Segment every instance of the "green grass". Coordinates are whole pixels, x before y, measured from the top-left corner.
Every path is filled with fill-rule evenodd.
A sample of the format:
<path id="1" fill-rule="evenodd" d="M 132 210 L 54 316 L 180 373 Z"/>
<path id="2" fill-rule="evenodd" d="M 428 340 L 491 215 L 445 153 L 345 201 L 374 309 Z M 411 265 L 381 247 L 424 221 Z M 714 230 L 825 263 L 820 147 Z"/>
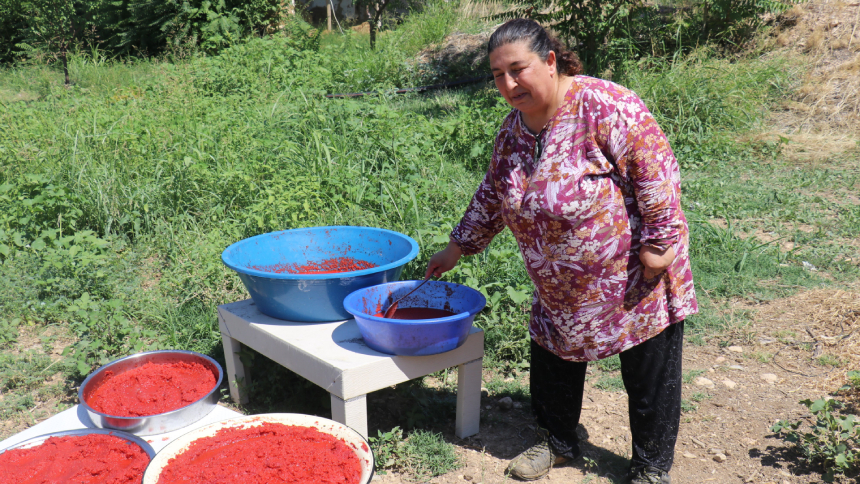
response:
<path id="1" fill-rule="evenodd" d="M 616 392 L 622 392 L 625 390 L 623 381 L 621 375 L 615 374 L 617 375 L 601 375 L 593 385 L 594 387 L 601 390 Z"/>
<path id="2" fill-rule="evenodd" d="M 769 352 L 763 351 L 756 351 L 750 354 L 750 356 L 753 359 L 761 363 L 766 363 L 770 362 L 773 358 L 773 354 Z"/>
<path id="3" fill-rule="evenodd" d="M 509 395 L 512 399 L 522 401 L 529 401 L 530 397 L 530 388 L 527 380 L 525 384 L 517 377 L 508 379 L 497 373 L 488 381 L 484 381 L 484 386 L 487 390 L 489 395 L 493 398 L 500 398 Z"/>
<path id="4" fill-rule="evenodd" d="M 829 355 L 823 355 L 816 359 L 817 363 L 822 366 L 830 366 L 836 368 L 843 367 L 847 362 L 837 356 Z"/>
<path id="5" fill-rule="evenodd" d="M 50 357 L 39 351 L 33 350 L 17 354 L 0 353 L 0 390 L 5 396 L 0 402 L 0 419 L 13 421 L 20 418 L 27 420 L 44 418 L 45 409 L 34 412 L 44 402 L 63 397 L 69 391 L 63 379 L 53 380 L 54 375 L 61 375 L 67 370 L 65 362 L 56 363 L 52 362 Z"/>
<path id="6" fill-rule="evenodd" d="M 845 390 L 860 389 L 860 371 L 856 370 L 852 370 L 847 373 L 848 380 L 847 385 L 843 386 L 840 390 Z"/>
<path id="7" fill-rule="evenodd" d="M 686 399 L 682 399 L 681 404 L 681 409 L 682 413 L 688 413 L 696 411 L 698 408 L 698 406 L 692 403 L 688 400 Z"/>
<path id="8" fill-rule="evenodd" d="M 620 370 L 621 366 L 620 358 L 617 355 L 597 361 L 597 365 L 600 370 L 607 372 L 613 371 Z"/>
<path id="9" fill-rule="evenodd" d="M 689 384 L 693 382 L 695 378 L 707 372 L 706 370 L 694 369 L 695 370 L 690 370 L 683 372 L 682 379 L 685 384 Z"/>
<path id="10" fill-rule="evenodd" d="M 404 467 L 419 480 L 426 479 L 444 474 L 453 470 L 460 468 L 462 464 L 454 451 L 454 446 L 444 440 L 441 434 L 423 430 L 416 430 L 407 438 L 403 448 L 403 452 L 405 460 Z"/>
<path id="11" fill-rule="evenodd" d="M 622 66 L 614 80 L 637 92 L 652 112 L 671 142 L 682 168 L 723 167 L 727 161 L 745 159 L 746 150 L 758 151 L 763 155 L 775 148 L 771 145 L 737 146 L 736 135 L 759 125 L 765 111 L 773 102 L 785 96 L 792 80 L 785 61 L 779 58 L 767 60 L 751 59 L 740 62 L 720 58 L 704 47 L 681 59 L 648 58 Z"/>
<path id="12" fill-rule="evenodd" d="M 386 432 L 378 431 L 377 435 L 369 439 L 375 456 L 377 472 L 383 475 L 387 473 L 387 469 L 397 469 L 410 475 L 418 482 L 425 482 L 431 478 L 441 475 L 461 467 L 462 463 L 455 453 L 453 445 L 445 441 L 441 434 L 419 429 L 404 437 L 404 433 L 398 426 Z"/>
<path id="13" fill-rule="evenodd" d="M 592 384 L 595 388 L 602 390 L 616 392 L 621 392 L 625 391 L 623 380 L 620 373 L 621 365 L 620 359 L 618 355 L 596 361 L 596 365 L 599 371 L 595 374 L 596 378 Z"/>

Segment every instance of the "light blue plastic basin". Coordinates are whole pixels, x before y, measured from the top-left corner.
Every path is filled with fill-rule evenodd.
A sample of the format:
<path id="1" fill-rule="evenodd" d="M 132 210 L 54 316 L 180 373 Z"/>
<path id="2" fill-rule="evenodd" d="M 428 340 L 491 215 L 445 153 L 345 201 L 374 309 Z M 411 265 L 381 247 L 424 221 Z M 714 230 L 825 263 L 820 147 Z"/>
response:
<path id="1" fill-rule="evenodd" d="M 331 226 L 287 230 L 259 235 L 232 244 L 222 252 L 222 260 L 226 266 L 237 272 L 260 312 L 275 318 L 298 322 L 318 322 L 343 320 L 352 317 L 343 307 L 343 299 L 355 290 L 399 279 L 403 266 L 417 256 L 419 248 L 415 240 L 403 234 L 385 229 L 347 226 Z M 335 257 L 348 257 L 373 263 L 378 267 L 359 271 L 331 274 L 295 274 L 268 272 L 251 268 L 273 266 L 277 264 L 305 264 Z"/>

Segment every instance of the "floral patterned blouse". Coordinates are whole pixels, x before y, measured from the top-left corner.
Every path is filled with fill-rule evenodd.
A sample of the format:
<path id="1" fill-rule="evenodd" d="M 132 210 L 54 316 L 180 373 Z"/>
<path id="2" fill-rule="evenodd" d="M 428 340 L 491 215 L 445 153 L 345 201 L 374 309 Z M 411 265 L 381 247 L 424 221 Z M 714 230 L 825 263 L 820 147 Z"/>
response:
<path id="1" fill-rule="evenodd" d="M 481 252 L 506 225 L 515 236 L 535 289 L 530 320 L 530 335 L 539 345 L 568 361 L 593 361 L 613 355 L 639 344 L 698 311 L 688 251 L 690 233 L 680 205 L 680 176 L 678 164 L 665 136 L 637 94 L 612 82 L 577 75 L 558 110 L 539 135 L 540 147 L 515 108 L 506 118 L 498 133 L 489 170 L 451 237 L 467 256 Z M 638 253 L 642 244 L 675 249 L 676 258 L 663 275 L 645 280 Z M 536 147 L 540 153 L 535 161 Z"/>

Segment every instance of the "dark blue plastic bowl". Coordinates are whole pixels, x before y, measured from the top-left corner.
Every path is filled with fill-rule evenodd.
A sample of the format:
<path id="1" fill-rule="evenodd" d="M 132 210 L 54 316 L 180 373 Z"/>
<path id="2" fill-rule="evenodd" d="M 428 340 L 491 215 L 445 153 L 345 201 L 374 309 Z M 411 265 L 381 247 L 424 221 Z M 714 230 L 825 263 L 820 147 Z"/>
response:
<path id="1" fill-rule="evenodd" d="M 316 322 L 344 320 L 352 317 L 343 307 L 343 299 L 355 290 L 399 279 L 403 266 L 417 256 L 419 248 L 415 240 L 403 234 L 388 230 L 376 228 L 344 226 L 332 226 L 287 230 L 259 235 L 231 244 L 222 254 L 222 260 L 226 266 L 237 272 L 260 312 L 275 318 L 298 322 Z M 354 272 L 314 275 L 267 272 L 251 268 L 295 263 L 301 265 L 334 257 L 349 257 L 373 263 L 378 267 Z"/>
<path id="2" fill-rule="evenodd" d="M 430 281 L 397 305 L 401 308 L 415 307 L 443 309 L 456 313 L 455 315 L 443 318 L 423 320 L 409 320 L 387 319 L 373 315 L 413 289 L 423 281 L 402 281 L 378 285 L 357 290 L 346 297 L 343 304 L 346 310 L 353 315 L 366 344 L 372 349 L 387 354 L 413 356 L 431 355 L 453 350 L 465 342 L 475 316 L 485 307 L 486 299 L 480 292 L 467 286 L 439 281 Z"/>

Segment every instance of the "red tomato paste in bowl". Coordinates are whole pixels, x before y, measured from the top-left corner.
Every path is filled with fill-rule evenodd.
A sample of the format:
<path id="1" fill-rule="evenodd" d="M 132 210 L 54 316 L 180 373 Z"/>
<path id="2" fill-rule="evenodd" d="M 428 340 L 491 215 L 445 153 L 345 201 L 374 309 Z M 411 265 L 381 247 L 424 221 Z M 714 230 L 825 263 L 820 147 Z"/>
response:
<path id="1" fill-rule="evenodd" d="M 447 317 L 454 316 L 454 312 L 442 309 L 413 307 L 409 308 L 402 308 L 398 307 L 394 312 L 390 319 L 405 320 L 422 320 L 443 318 Z M 379 311 L 372 315 L 379 317 L 384 317 L 384 313 Z"/>
<path id="2" fill-rule="evenodd" d="M 296 274 L 328 274 L 358 271 L 378 267 L 373 263 L 348 257 L 337 257 L 335 258 L 327 259 L 317 262 L 308 262 L 302 265 L 294 263 L 288 263 L 276 264 L 268 266 L 252 266 L 249 268 L 265 272 Z"/>
<path id="3" fill-rule="evenodd" d="M 220 429 L 215 435 L 197 439 L 182 453 L 170 459 L 161 472 L 157 484 L 200 484 L 218 482 L 229 482 L 247 484 L 296 484 L 303 483 L 326 484 L 359 484 L 362 471 L 358 456 L 344 441 L 334 436 L 309 427 L 285 425 L 280 423 L 265 422 L 260 425 L 245 428 L 231 427 Z"/>
<path id="4" fill-rule="evenodd" d="M 0 484 L 141 484 L 144 472 L 150 460 L 146 452 L 136 444 L 115 436 L 100 434 L 91 434 L 82 436 L 50 437 L 41 444 L 34 447 L 8 450 L 0 455 Z"/>
<path id="5" fill-rule="evenodd" d="M 88 397 L 86 403 L 95 410 L 106 415 L 124 417 L 150 416 L 172 411 L 198 401 L 205 396 L 215 387 L 217 380 L 211 370 L 201 363 L 191 362 L 153 363 L 148 362 L 141 366 L 115 375 L 109 369 L 105 372 L 108 376 Z"/>

